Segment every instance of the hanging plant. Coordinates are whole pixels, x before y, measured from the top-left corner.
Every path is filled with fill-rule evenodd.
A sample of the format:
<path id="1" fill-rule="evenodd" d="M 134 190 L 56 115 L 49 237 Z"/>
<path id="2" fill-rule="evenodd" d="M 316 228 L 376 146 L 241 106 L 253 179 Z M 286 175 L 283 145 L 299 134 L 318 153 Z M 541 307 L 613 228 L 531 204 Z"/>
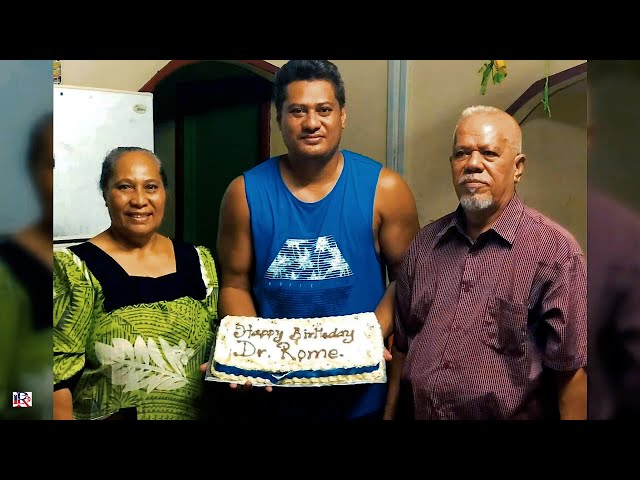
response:
<path id="1" fill-rule="evenodd" d="M 548 59 L 545 63 L 545 85 L 543 91 L 543 99 L 540 101 L 543 105 L 543 109 L 547 112 L 549 117 L 551 117 L 551 113 L 549 99 L 549 63 Z"/>
<path id="2" fill-rule="evenodd" d="M 485 95 L 490 78 L 494 85 L 501 83 L 507 77 L 506 60 L 490 60 L 485 62 L 478 72 L 482 75 L 480 94 Z M 551 112 L 549 98 L 549 62 L 548 59 L 545 63 L 545 85 L 543 91 L 543 97 L 541 101 L 544 110 L 551 118 Z"/>
<path id="3" fill-rule="evenodd" d="M 481 95 L 485 95 L 489 79 L 491 78 L 493 85 L 498 84 L 502 82 L 507 75 L 506 64 L 506 60 L 490 60 L 482 66 L 478 72 L 482 74 L 481 87 L 480 91 Z"/>

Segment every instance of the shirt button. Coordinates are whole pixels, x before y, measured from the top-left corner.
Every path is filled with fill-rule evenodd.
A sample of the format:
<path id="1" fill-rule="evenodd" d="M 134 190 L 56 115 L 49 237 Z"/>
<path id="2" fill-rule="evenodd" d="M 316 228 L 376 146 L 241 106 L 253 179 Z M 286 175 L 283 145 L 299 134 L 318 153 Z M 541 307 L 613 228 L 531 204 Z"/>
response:
<path id="1" fill-rule="evenodd" d="M 447 361 L 446 361 L 442 364 L 442 368 L 445 370 L 450 369 L 452 366 L 451 362 Z"/>
<path id="2" fill-rule="evenodd" d="M 463 283 L 462 287 L 464 292 L 469 292 L 471 288 L 471 286 L 470 282 L 463 282 Z"/>

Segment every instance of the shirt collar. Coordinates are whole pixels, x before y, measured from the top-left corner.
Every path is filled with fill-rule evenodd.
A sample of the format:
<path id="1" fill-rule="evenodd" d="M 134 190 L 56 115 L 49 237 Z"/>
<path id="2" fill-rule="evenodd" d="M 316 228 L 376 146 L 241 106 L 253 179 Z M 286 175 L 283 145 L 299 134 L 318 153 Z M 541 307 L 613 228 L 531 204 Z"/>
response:
<path id="1" fill-rule="evenodd" d="M 505 240 L 511 245 L 513 244 L 524 208 L 524 205 L 515 193 L 500 215 L 489 229 L 492 230 Z M 441 230 L 437 233 L 437 237 L 443 238 L 446 233 L 452 229 L 458 230 L 462 235 L 466 236 L 464 227 L 465 223 L 464 212 L 460 204 L 454 213 L 449 223 Z"/>

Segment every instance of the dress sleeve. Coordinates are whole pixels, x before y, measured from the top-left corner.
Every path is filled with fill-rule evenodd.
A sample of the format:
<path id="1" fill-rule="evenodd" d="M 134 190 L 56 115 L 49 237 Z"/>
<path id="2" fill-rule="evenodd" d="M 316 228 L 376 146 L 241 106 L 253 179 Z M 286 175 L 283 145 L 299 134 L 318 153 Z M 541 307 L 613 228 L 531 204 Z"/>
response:
<path id="1" fill-rule="evenodd" d="M 205 300 L 205 307 L 208 312 L 212 331 L 214 335 L 217 331 L 219 321 L 217 309 L 218 297 L 218 279 L 214 260 L 209 249 L 203 246 L 198 246 L 197 248 L 200 260 L 201 273 L 206 286 L 207 292 Z"/>
<path id="2" fill-rule="evenodd" d="M 53 348 L 54 389 L 69 388 L 72 392 L 85 366 L 85 350 L 92 323 L 95 292 L 90 280 L 89 271 L 83 262 L 70 251 L 54 252 L 53 301 L 53 319 L 54 323 Z"/>

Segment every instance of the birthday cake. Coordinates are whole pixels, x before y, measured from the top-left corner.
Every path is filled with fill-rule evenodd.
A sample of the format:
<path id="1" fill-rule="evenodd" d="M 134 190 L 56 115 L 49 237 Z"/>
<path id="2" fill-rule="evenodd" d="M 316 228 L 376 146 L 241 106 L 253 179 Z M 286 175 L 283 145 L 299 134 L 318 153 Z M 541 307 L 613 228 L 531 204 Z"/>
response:
<path id="1" fill-rule="evenodd" d="M 221 322 L 211 356 L 206 380 L 267 386 L 313 386 L 386 382 L 386 365 L 383 357 L 384 343 L 380 326 L 374 313 L 370 312 L 343 316 L 300 319 L 267 319 L 255 317 L 226 316 Z"/>

